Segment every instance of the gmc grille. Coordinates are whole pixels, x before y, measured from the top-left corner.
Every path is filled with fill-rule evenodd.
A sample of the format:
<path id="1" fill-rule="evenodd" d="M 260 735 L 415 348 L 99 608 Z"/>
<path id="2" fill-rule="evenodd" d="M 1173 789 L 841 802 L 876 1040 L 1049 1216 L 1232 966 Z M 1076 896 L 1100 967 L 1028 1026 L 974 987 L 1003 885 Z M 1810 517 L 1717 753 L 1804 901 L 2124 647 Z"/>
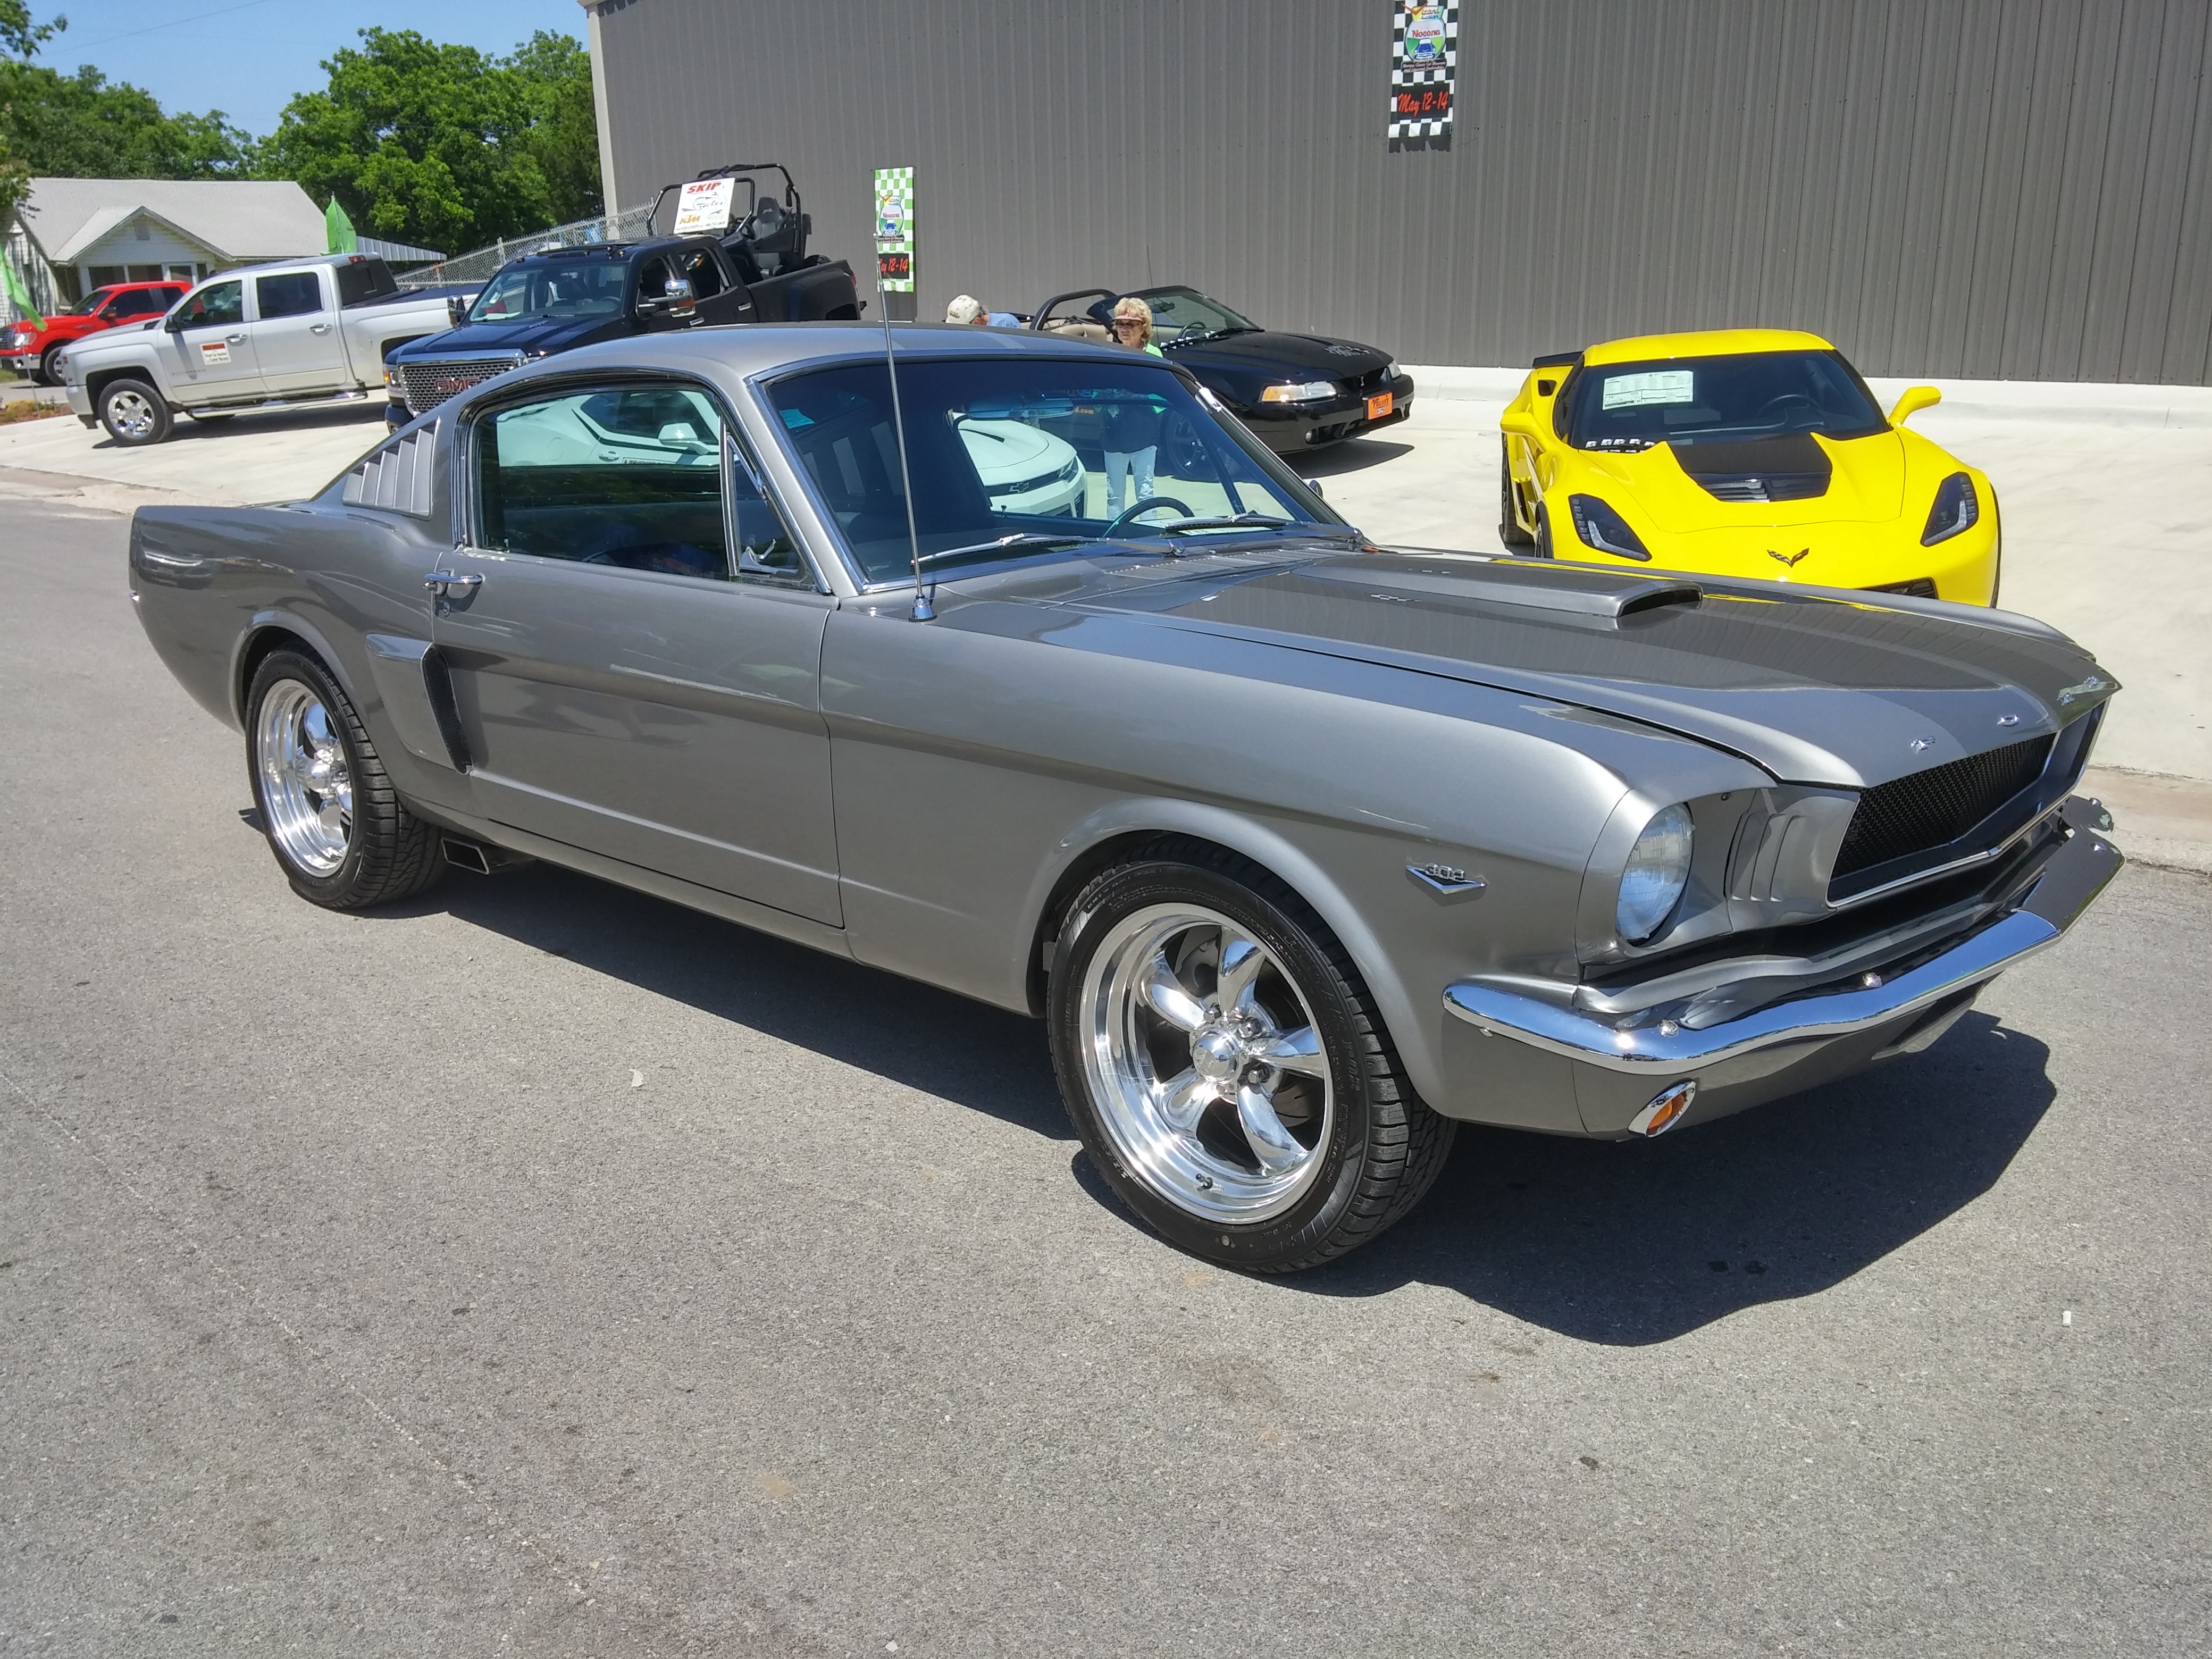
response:
<path id="1" fill-rule="evenodd" d="M 411 413 L 418 416 L 462 392 L 521 365 L 526 359 L 520 352 L 483 357 L 403 362 L 397 366 L 402 395 Z"/>
<path id="2" fill-rule="evenodd" d="M 1946 763 L 1863 791 L 1847 830 L 1832 877 L 1832 897 L 1838 884 L 1857 873 L 1950 848 L 2043 776 L 2055 739 L 2045 735 Z"/>

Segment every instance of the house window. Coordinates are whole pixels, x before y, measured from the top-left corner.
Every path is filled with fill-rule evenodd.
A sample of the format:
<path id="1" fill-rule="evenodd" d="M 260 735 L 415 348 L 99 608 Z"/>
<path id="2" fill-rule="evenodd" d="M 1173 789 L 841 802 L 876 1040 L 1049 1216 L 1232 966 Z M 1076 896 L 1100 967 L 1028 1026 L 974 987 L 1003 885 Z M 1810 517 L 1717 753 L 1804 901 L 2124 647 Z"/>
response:
<path id="1" fill-rule="evenodd" d="M 88 268 L 89 289 L 95 289 L 119 284 L 128 280 L 127 267 L 123 265 L 95 265 Z"/>
<path id="2" fill-rule="evenodd" d="M 158 264 L 132 264 L 127 267 L 131 282 L 155 282 L 161 280 L 164 273 L 161 266 Z"/>

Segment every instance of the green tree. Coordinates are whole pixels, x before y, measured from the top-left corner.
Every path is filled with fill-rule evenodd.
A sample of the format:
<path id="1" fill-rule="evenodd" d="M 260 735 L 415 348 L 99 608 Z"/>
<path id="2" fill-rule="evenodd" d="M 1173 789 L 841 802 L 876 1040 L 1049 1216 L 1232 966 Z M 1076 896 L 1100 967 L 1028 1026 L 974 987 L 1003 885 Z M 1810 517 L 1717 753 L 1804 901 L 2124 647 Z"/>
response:
<path id="1" fill-rule="evenodd" d="M 538 30 L 503 65 L 519 76 L 533 117 L 529 143 L 548 189 L 553 223 L 596 216 L 605 211 L 590 56 L 574 39 L 562 33 Z"/>
<path id="2" fill-rule="evenodd" d="M 147 92 L 126 83 L 111 83 L 94 66 L 81 66 L 72 76 L 32 63 L 30 58 L 67 24 L 63 17 L 46 24 L 33 24 L 25 0 L 0 0 L 0 222 L 11 216 L 32 176 L 88 177 L 215 178 L 250 176 L 253 152 L 250 137 L 227 121 L 222 112 L 168 114 Z"/>
<path id="3" fill-rule="evenodd" d="M 24 66 L 46 40 L 66 27 L 66 18 L 59 15 L 51 24 L 33 25 L 25 0 L 0 0 L 0 235 L 12 224 L 16 209 L 26 194 L 32 172 L 27 160 L 19 154 L 9 137 L 13 129 L 14 96 L 17 91 L 12 72 Z"/>
<path id="4" fill-rule="evenodd" d="M 325 63 L 328 86 L 292 100 L 257 160 L 264 175 L 294 178 L 318 199 L 337 198 L 368 234 L 456 252 L 599 211 L 597 142 L 592 115 L 588 57 L 572 38 L 541 32 L 507 59 L 492 58 L 470 46 L 434 44 L 413 31 L 361 30 L 362 47 L 343 49 Z"/>

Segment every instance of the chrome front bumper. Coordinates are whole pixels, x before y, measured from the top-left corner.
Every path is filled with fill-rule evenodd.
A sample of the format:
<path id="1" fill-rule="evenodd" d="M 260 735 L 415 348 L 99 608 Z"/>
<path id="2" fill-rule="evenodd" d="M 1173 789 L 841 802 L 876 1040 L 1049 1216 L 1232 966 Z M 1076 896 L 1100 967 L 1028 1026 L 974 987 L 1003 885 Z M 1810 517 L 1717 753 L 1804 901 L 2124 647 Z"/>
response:
<path id="1" fill-rule="evenodd" d="M 1444 990 L 1445 1009 L 1486 1036 L 1504 1037 L 1572 1064 L 1583 1127 L 1590 1133 L 1622 1133 L 1652 1090 L 1683 1080 L 1700 1083 L 1703 1097 L 1686 1118 L 1712 1117 L 1830 1079 L 1873 1059 L 1925 1046 L 1970 1005 L 1974 994 L 2007 969 L 2055 943 L 2119 871 L 2124 858 L 2100 834 L 2110 822 L 2099 807 L 2076 796 L 2063 805 L 2067 836 L 2009 911 L 1929 957 L 1893 972 L 1863 974 L 1837 987 L 1774 1002 L 1698 1029 L 1648 1013 L 1598 1014 L 1480 981 L 1455 983 Z"/>

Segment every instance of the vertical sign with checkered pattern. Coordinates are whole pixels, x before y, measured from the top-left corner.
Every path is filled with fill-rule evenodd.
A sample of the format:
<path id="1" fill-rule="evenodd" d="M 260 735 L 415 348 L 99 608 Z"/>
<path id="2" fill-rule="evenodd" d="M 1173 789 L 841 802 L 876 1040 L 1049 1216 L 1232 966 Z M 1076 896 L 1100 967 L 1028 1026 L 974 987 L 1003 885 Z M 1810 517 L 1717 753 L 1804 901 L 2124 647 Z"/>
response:
<path id="1" fill-rule="evenodd" d="M 1391 107 L 1387 134 L 1392 149 L 1420 148 L 1431 142 L 1448 143 L 1452 131 L 1459 5 L 1455 3 L 1420 3 L 1394 0 L 1391 67 Z"/>
<path id="2" fill-rule="evenodd" d="M 874 173 L 874 234 L 881 284 L 885 293 L 914 292 L 914 170 L 913 167 L 878 167 Z"/>

